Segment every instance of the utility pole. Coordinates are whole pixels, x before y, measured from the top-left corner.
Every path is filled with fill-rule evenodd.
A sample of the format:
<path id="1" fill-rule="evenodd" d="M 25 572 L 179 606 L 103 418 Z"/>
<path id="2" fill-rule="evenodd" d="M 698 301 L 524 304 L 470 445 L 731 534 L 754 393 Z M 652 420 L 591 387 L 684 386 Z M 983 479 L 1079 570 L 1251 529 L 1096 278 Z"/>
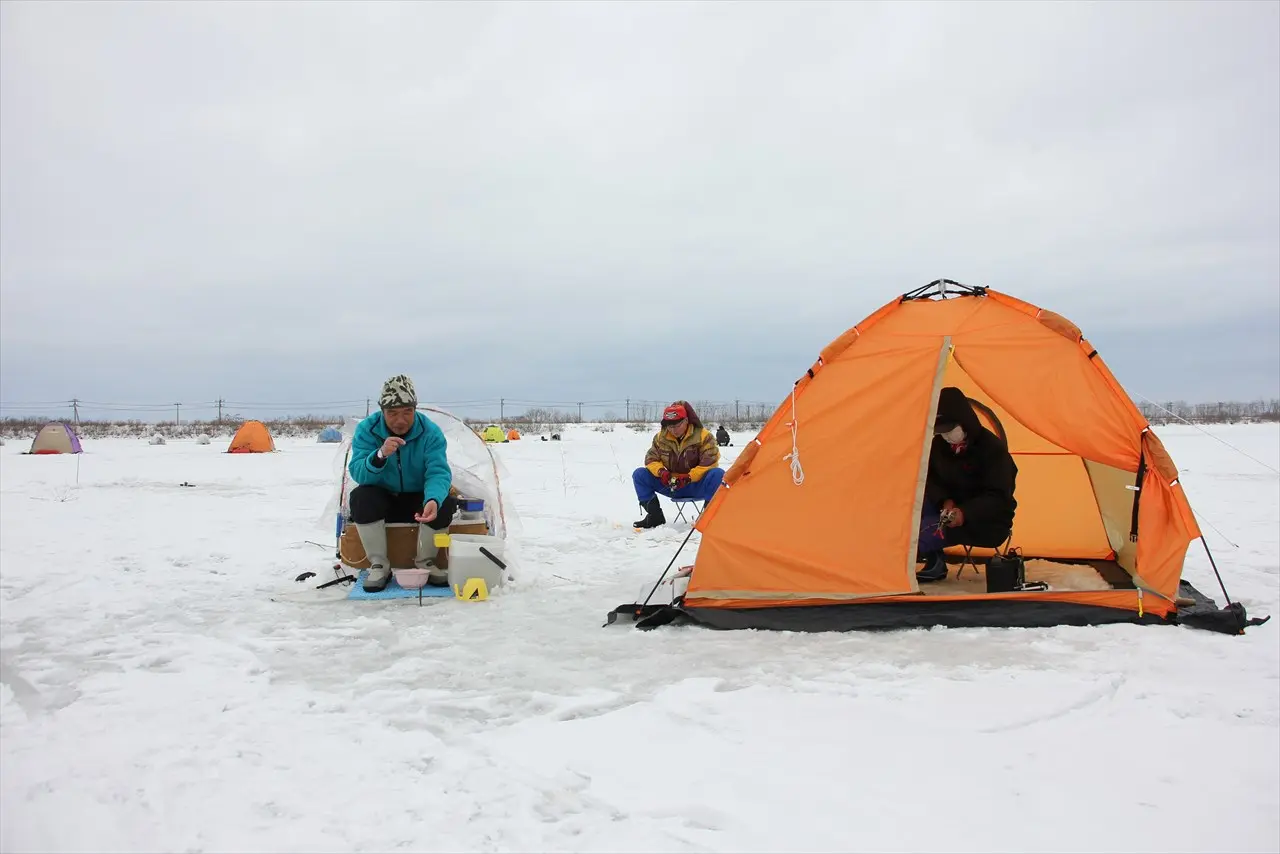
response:
<path id="1" fill-rule="evenodd" d="M 577 402 L 578 410 L 578 422 L 582 424 L 582 406 L 583 406 L 582 402 Z"/>
<path id="2" fill-rule="evenodd" d="M 371 408 L 371 399 L 366 397 L 366 418 L 370 414 Z"/>
<path id="3" fill-rule="evenodd" d="M 628 397 L 626 400 L 626 419 L 629 423 L 631 419 L 630 414 L 630 400 Z"/>
<path id="4" fill-rule="evenodd" d="M 739 400 L 735 400 L 735 421 L 740 421 L 739 412 Z"/>
<path id="5" fill-rule="evenodd" d="M 220 398 L 217 402 L 218 414 L 217 418 L 217 422 L 220 424 L 222 420 L 222 412 L 223 408 L 224 400 Z"/>
<path id="6" fill-rule="evenodd" d="M 71 403 L 73 410 L 73 419 L 75 424 L 78 425 L 79 423 L 78 410 L 78 399 L 73 399 Z"/>
<path id="7" fill-rule="evenodd" d="M 175 403 L 175 427 L 180 425 L 180 403 Z"/>
<path id="8" fill-rule="evenodd" d="M 503 425 L 504 421 L 505 398 L 500 398 L 500 412 L 499 425 Z"/>

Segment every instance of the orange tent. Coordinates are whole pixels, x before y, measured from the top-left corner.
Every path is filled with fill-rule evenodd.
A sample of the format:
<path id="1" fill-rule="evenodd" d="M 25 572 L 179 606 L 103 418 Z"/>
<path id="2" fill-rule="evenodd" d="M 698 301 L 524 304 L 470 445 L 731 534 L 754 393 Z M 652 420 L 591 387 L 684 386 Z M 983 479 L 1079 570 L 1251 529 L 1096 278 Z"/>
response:
<path id="1" fill-rule="evenodd" d="M 243 424 L 232 439 L 227 452 L 232 453 L 255 453 L 272 452 L 276 450 L 272 437 L 267 427 L 261 421 L 251 420 Z"/>
<path id="2" fill-rule="evenodd" d="M 507 440 L 512 441 L 518 440 L 521 438 L 521 434 L 517 430 L 513 428 L 507 434 Z"/>
<path id="3" fill-rule="evenodd" d="M 711 626 L 818 630 L 936 625 L 1038 625 L 1170 620 L 1191 594 L 1213 605 L 1187 584 L 1179 590 L 1186 547 L 1200 534 L 1169 454 L 1079 329 L 1063 317 L 998 292 L 940 280 L 891 302 L 831 342 L 727 473 L 723 484 L 696 524 L 701 540 L 686 591 L 676 610 L 651 625 L 685 617 Z M 991 430 L 1005 435 L 1017 467 L 1017 507 L 1011 544 L 1026 557 L 1026 579 L 1048 578 L 1048 590 L 987 593 L 982 567 L 939 584 L 918 584 L 916 555 L 926 470 L 940 388 L 960 386 Z"/>

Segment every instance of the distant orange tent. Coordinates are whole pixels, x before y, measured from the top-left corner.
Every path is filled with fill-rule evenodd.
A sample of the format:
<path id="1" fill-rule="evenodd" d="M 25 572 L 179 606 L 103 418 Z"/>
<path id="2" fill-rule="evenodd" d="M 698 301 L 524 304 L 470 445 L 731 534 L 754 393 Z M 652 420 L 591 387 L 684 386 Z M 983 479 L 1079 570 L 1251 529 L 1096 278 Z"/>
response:
<path id="1" fill-rule="evenodd" d="M 227 451 L 229 453 L 259 453 L 272 452 L 276 450 L 273 439 L 266 425 L 259 421 L 251 420 L 243 424 L 232 439 Z"/>
<path id="2" fill-rule="evenodd" d="M 702 535 L 683 600 L 650 619 L 648 602 L 616 609 L 614 614 L 641 617 L 641 628 L 681 619 L 719 628 L 834 630 L 946 626 L 1034 626 L 1123 622 L 1175 622 L 1237 633 L 1247 625 L 1242 605 L 1220 609 L 1181 578 L 1187 546 L 1201 534 L 1172 461 L 1155 433 L 1077 326 L 1061 316 L 996 291 L 941 280 L 895 299 L 830 343 L 735 462 L 694 526 Z M 981 563 L 990 550 L 951 549 L 953 571 L 944 582 L 921 586 L 916 579 L 919 524 L 939 390 L 958 386 L 993 432 L 1004 437 L 1018 467 L 1012 544 L 1026 559 L 1026 580 L 1045 579 L 1044 586 L 988 590 Z M 967 577 L 961 571 L 970 560 L 978 564 Z"/>
<path id="3" fill-rule="evenodd" d="M 513 428 L 508 433 L 506 438 L 510 441 L 520 440 L 521 434 L 517 430 Z"/>

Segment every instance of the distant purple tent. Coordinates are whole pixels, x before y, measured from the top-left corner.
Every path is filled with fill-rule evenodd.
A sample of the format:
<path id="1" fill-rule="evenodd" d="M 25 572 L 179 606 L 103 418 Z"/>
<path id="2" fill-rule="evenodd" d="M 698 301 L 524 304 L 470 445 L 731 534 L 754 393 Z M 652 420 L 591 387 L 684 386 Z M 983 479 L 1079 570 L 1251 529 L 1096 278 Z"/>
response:
<path id="1" fill-rule="evenodd" d="M 69 424 L 58 422 L 51 422 L 43 427 L 34 439 L 29 454 L 60 454 L 65 453 L 78 454 L 82 452 L 81 441 Z"/>

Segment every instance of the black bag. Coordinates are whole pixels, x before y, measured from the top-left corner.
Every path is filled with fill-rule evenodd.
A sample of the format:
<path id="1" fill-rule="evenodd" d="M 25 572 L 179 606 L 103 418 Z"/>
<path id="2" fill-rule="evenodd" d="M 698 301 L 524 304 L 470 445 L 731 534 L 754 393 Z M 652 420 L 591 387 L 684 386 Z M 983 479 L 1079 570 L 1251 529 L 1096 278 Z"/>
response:
<path id="1" fill-rule="evenodd" d="M 1019 550 L 1012 549 L 1004 554 L 997 553 L 988 559 L 986 571 L 986 588 L 988 593 L 1011 592 L 1023 589 L 1025 582 L 1025 562 Z"/>

